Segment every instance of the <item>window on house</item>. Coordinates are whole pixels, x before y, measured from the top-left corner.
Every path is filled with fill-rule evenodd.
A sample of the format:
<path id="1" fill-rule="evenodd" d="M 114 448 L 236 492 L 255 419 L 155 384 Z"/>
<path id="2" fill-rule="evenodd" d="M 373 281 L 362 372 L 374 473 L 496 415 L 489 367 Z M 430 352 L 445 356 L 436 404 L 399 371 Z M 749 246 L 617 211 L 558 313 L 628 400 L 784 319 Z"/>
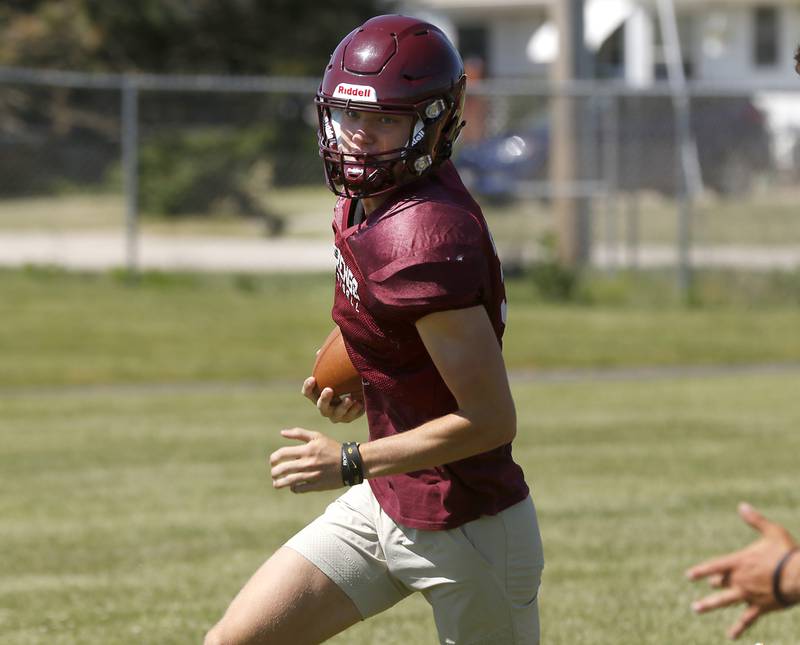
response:
<path id="1" fill-rule="evenodd" d="M 482 61 L 484 70 L 488 70 L 488 31 L 487 27 L 480 25 L 465 25 L 457 28 L 458 48 L 464 61 L 471 59 L 477 59 Z"/>
<path id="2" fill-rule="evenodd" d="M 624 31 L 624 26 L 619 26 L 604 42 L 596 54 L 594 61 L 595 73 L 598 78 L 622 78 L 624 75 L 624 58 L 625 54 Z"/>
<path id="3" fill-rule="evenodd" d="M 774 7 L 763 6 L 754 9 L 754 58 L 757 66 L 767 66 L 776 65 L 778 61 L 778 10 Z"/>

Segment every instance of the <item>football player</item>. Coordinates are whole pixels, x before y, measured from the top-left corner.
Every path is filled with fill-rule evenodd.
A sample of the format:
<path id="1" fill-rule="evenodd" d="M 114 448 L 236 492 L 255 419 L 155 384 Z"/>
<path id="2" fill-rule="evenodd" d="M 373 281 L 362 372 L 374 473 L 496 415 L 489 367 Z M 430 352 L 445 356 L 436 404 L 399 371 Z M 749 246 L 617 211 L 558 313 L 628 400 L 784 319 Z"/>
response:
<path id="1" fill-rule="evenodd" d="M 404 16 L 378 16 L 347 35 L 333 53 L 315 99 L 319 117 L 319 146 L 328 185 L 338 197 L 333 216 L 336 280 L 332 317 L 341 330 L 350 359 L 362 376 L 364 405 L 352 398 L 335 399 L 329 387 L 319 392 L 312 377 L 301 389 L 332 422 L 350 422 L 366 413 L 370 440 L 341 444 L 322 433 L 298 427 L 282 431 L 284 438 L 300 442 L 280 448 L 269 457 L 273 486 L 299 493 L 349 487 L 326 511 L 278 550 L 251 578 L 207 637 L 207 643 L 317 643 L 388 608 L 417 591 L 431 603 L 440 643 L 534 644 L 539 642 L 538 591 L 544 561 L 535 510 L 521 468 L 513 461 L 511 444 L 516 432 L 516 416 L 501 349 L 507 309 L 501 265 L 481 210 L 466 190 L 449 158 L 460 130 L 466 78 L 460 56 L 438 27 Z"/>

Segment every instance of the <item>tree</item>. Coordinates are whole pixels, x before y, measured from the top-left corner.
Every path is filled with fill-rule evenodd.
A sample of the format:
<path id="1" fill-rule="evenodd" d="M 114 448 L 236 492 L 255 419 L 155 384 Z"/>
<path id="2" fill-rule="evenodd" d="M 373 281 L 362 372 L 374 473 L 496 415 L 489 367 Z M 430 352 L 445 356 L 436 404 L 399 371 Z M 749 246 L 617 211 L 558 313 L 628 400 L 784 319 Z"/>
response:
<path id="1" fill-rule="evenodd" d="M 311 0 L 139 0 L 135 2 L 110 2 L 106 0 L 7 0 L 0 5 L 0 66 L 46 68 L 77 71 L 320 76 L 333 50 L 342 37 L 368 17 L 392 10 L 392 0 L 351 0 L 323 5 Z M 0 158 L 0 179 L 0 194 L 40 192 L 62 180 L 69 182 L 102 182 L 119 155 L 113 144 L 119 132 L 118 99 L 108 93 L 80 91 L 63 87 L 50 88 L 7 85 L 0 96 L 0 127 L 18 147 Z M 300 110 L 287 99 L 280 104 L 286 108 L 226 138 L 204 126 L 168 137 L 151 137 L 143 146 L 142 183 L 155 183 L 144 194 L 156 204 L 144 203 L 155 211 L 175 215 L 212 209 L 216 193 L 232 197 L 243 214 L 261 213 L 242 185 L 242 176 L 263 161 L 284 160 L 312 141 Z M 274 163 L 273 181 L 296 181 L 289 165 Z M 202 104 L 206 114 L 215 108 L 215 101 L 206 96 Z M 251 97 L 236 102 L 245 107 L 253 102 Z M 75 152 L 69 159 L 60 158 L 65 151 Z M 260 150 L 252 142 L 261 142 Z"/>
<path id="2" fill-rule="evenodd" d="M 346 3 L 320 4 L 312 0 L 141 0 L 135 2 L 109 2 L 101 0 L 39 0 L 30 2 L 6 1 L 0 9 L 0 65 L 84 70 L 201 73 L 319 75 L 334 47 L 346 33 L 370 16 L 390 11 L 394 3 L 381 0 L 350 0 Z"/>

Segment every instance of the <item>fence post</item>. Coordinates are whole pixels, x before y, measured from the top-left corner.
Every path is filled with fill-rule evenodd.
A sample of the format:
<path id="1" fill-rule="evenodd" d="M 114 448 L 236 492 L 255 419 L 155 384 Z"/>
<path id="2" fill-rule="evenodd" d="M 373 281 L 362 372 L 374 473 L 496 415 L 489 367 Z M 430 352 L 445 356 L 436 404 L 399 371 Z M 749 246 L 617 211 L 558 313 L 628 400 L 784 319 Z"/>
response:
<path id="1" fill-rule="evenodd" d="M 123 187 L 125 199 L 125 211 L 126 215 L 125 228 L 126 268 L 131 275 L 138 273 L 138 120 L 138 85 L 132 76 L 125 74 L 122 79 L 122 149 Z"/>
<path id="2" fill-rule="evenodd" d="M 619 98 L 616 94 L 609 94 L 603 102 L 602 131 L 602 141 L 603 149 L 602 162 L 605 172 L 600 171 L 606 185 L 605 212 L 605 232 L 608 263 L 608 268 L 612 273 L 616 270 L 619 261 L 618 252 L 619 248 L 618 223 L 619 175 L 620 153 Z"/>

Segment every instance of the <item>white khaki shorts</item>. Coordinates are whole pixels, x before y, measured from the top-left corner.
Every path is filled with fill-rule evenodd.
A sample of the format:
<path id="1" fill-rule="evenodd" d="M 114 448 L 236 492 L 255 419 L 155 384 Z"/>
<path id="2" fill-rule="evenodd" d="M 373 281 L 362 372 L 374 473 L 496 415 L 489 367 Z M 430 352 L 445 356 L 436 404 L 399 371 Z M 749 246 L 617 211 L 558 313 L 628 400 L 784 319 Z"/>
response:
<path id="1" fill-rule="evenodd" d="M 383 512 L 368 483 L 353 487 L 327 507 L 323 514 L 288 541 L 286 545 L 301 554 L 334 581 L 353 601 L 364 619 L 384 611 L 415 591 L 421 591 L 432 607 L 441 644 L 535 645 L 539 643 L 539 623 L 537 597 L 543 566 L 543 553 L 535 509 L 530 497 L 494 516 L 485 516 L 454 529 L 435 531 L 415 529 L 398 525 Z"/>

